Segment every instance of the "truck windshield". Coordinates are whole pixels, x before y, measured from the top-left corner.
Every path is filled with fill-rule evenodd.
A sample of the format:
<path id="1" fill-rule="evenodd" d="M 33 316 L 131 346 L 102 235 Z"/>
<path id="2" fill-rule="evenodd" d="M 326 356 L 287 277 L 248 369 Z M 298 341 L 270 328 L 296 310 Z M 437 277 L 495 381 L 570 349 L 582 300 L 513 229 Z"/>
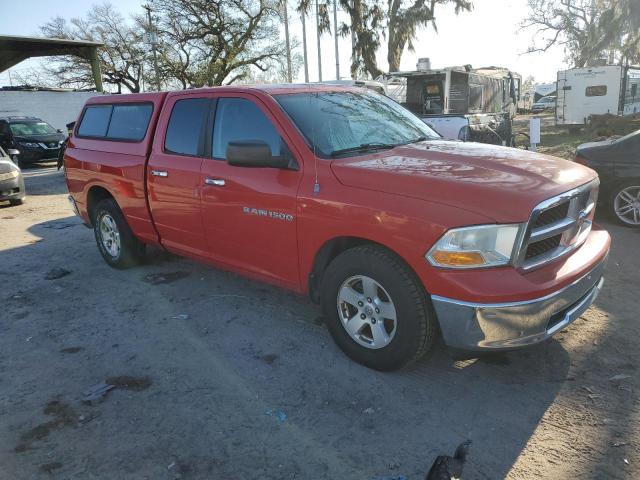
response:
<path id="1" fill-rule="evenodd" d="M 57 130 L 52 127 L 52 126 L 45 122 L 11 122 L 10 125 L 11 132 L 15 135 L 19 136 L 38 135 L 44 135 L 57 133 Z"/>
<path id="2" fill-rule="evenodd" d="M 321 157 L 330 158 L 397 146 L 427 140 L 441 138 L 437 133 L 413 114 L 389 98 L 370 91 L 354 92 L 314 92 L 274 95 L 277 101 L 303 134 L 311 148 Z"/>

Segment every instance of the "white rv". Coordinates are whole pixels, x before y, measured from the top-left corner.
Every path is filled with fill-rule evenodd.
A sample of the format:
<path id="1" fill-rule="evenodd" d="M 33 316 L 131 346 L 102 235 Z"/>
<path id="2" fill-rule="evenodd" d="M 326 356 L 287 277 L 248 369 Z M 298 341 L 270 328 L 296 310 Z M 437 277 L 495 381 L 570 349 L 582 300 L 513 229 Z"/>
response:
<path id="1" fill-rule="evenodd" d="M 608 66 L 577 68 L 558 72 L 557 80 L 556 125 L 582 125 L 586 124 L 590 115 L 599 114 L 629 115 L 640 112 L 640 67 L 609 65 Z"/>

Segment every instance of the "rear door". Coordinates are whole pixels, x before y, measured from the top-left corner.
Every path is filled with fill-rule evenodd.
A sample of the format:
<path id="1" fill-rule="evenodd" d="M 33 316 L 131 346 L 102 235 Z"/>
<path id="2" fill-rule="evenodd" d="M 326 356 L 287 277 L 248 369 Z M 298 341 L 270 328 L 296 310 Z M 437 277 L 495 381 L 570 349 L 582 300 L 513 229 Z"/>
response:
<path id="1" fill-rule="evenodd" d="M 153 219 L 164 247 L 185 254 L 207 257 L 207 247 L 201 217 L 201 168 L 204 156 L 204 143 L 205 127 L 212 100 L 201 94 L 178 94 L 168 97 L 157 130 L 164 134 L 156 135 L 152 152 L 147 166 L 148 200 Z"/>
<path id="2" fill-rule="evenodd" d="M 280 155 L 286 149 L 292 151 L 285 132 L 268 108 L 254 95 L 238 93 L 215 97 L 215 114 L 208 138 L 211 153 L 202 165 L 202 213 L 205 233 L 211 257 L 216 261 L 277 284 L 296 288 L 299 282 L 296 226 L 297 222 L 296 202 L 298 186 L 301 179 L 301 162 L 297 161 L 300 170 L 270 168 L 255 168 L 231 166 L 226 162 L 226 150 L 228 143 L 234 141 L 257 140 L 266 142 L 271 148 L 273 155 Z"/>

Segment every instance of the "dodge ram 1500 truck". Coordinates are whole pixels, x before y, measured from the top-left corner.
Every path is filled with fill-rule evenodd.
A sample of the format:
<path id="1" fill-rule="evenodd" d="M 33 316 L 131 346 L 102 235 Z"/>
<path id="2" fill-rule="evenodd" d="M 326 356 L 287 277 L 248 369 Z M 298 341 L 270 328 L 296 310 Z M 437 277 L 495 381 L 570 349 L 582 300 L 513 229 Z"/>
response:
<path id="1" fill-rule="evenodd" d="M 64 160 L 72 207 L 94 231 L 99 250 L 108 264 L 119 269 L 137 264 L 149 244 L 311 296 L 321 304 L 328 329 L 341 349 L 354 360 L 375 369 L 394 370 L 430 351 L 438 334 L 453 349 L 468 351 L 509 350 L 544 341 L 576 319 L 591 305 L 603 285 L 603 272 L 610 245 L 609 234 L 593 223 L 599 181 L 595 172 L 583 165 L 526 151 L 479 144 L 445 141 L 409 111 L 382 95 L 351 87 L 312 85 L 283 85 L 254 87 L 222 87 L 174 92 L 94 97 L 87 102 L 69 140 Z"/>

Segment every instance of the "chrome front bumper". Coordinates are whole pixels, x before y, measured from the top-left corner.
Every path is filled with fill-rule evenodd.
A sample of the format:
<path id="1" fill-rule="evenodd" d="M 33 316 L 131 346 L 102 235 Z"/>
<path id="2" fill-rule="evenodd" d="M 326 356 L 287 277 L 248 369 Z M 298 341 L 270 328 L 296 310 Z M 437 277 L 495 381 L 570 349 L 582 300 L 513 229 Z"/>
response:
<path id="1" fill-rule="evenodd" d="M 577 319 L 594 302 L 604 283 L 603 273 L 607 257 L 587 274 L 571 284 L 556 292 L 541 298 L 520 302 L 492 304 L 469 303 L 432 295 L 432 300 L 446 345 L 455 349 L 476 351 L 489 350 L 513 349 L 542 342 Z"/>

